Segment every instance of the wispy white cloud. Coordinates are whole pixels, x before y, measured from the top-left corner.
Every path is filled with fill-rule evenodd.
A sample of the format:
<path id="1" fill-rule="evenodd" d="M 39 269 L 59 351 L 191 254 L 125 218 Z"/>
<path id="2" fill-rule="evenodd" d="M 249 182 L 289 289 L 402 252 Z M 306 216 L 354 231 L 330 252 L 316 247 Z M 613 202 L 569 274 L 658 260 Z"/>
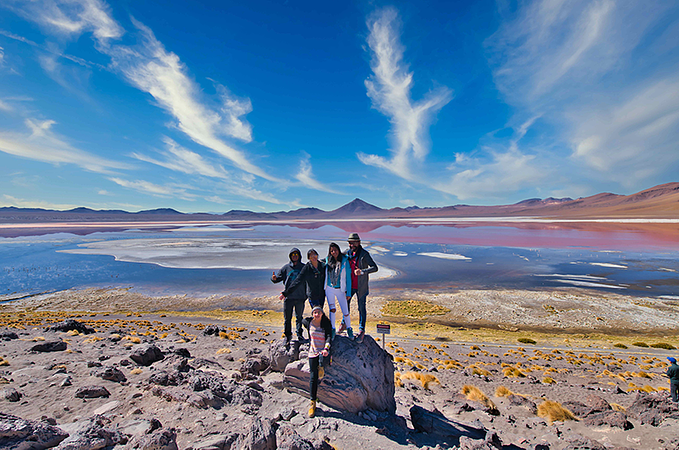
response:
<path id="1" fill-rule="evenodd" d="M 454 174 L 448 182 L 433 184 L 434 188 L 442 192 L 454 195 L 461 200 L 474 199 L 503 198 L 508 192 L 512 192 L 539 184 L 546 178 L 547 174 L 543 169 L 536 164 L 535 155 L 526 155 L 517 150 L 509 150 L 501 153 L 491 153 L 490 161 L 475 159 L 468 159 L 467 164 L 470 168 L 458 171 Z"/>
<path id="2" fill-rule="evenodd" d="M 4 100 L 0 99 L 0 110 L 7 112 L 11 112 L 12 110 L 11 106 L 3 101 Z"/>
<path id="3" fill-rule="evenodd" d="M 304 155 L 300 163 L 300 171 L 294 177 L 305 186 L 316 190 L 334 194 L 342 194 L 342 193 L 331 188 L 325 184 L 318 181 L 314 176 L 309 154 L 304 153 Z"/>
<path id="4" fill-rule="evenodd" d="M 632 98 L 622 98 L 617 101 L 604 103 L 570 118 L 574 124 L 572 143 L 574 149 L 573 157 L 602 172 L 607 172 L 610 177 L 626 185 L 633 185 L 641 179 L 647 178 L 662 171 L 679 160 L 676 143 L 679 142 L 679 76 L 652 83 L 644 89 L 634 92 Z"/>
<path id="5" fill-rule="evenodd" d="M 116 169 L 129 169 L 133 167 L 127 164 L 103 158 L 72 146 L 63 138 L 55 133 L 51 129 L 56 122 L 49 120 L 41 121 L 33 119 L 26 119 L 25 124 L 30 131 L 30 133 L 0 132 L 0 151 L 13 155 L 54 164 L 73 164 L 89 171 L 103 173 L 111 173 Z"/>
<path id="6" fill-rule="evenodd" d="M 194 201 L 199 197 L 195 194 L 189 193 L 186 186 L 181 186 L 174 184 L 169 184 L 161 185 L 143 180 L 128 180 L 117 177 L 110 177 L 109 180 L 123 187 L 137 191 L 145 194 L 163 197 L 179 198 L 183 200 Z"/>
<path id="7" fill-rule="evenodd" d="M 581 191 L 583 186 L 613 181 L 628 189 L 641 187 L 660 176 L 671 177 L 679 167 L 679 156 L 673 143 L 679 141 L 679 81 L 676 43 L 679 38 L 679 5 L 673 1 L 659 0 L 650 9 L 645 1 L 618 2 L 611 0 L 536 0 L 520 2 L 517 9 L 500 8 L 501 26 L 486 42 L 496 84 L 509 103 L 516 107 L 515 113 L 518 119 L 540 115 L 542 121 L 551 125 L 549 140 L 560 142 L 561 150 L 550 154 L 552 166 L 571 165 L 573 188 Z"/>
<path id="8" fill-rule="evenodd" d="M 11 9 L 28 20 L 36 22 L 51 33 L 67 38 L 78 38 L 82 33 L 91 32 L 99 44 L 106 45 L 108 40 L 120 38 L 124 33 L 124 29 L 111 17 L 110 9 L 106 3 L 100 0 L 42 0 L 38 1 L 6 0 L 4 6 Z"/>
<path id="9" fill-rule="evenodd" d="M 397 11 L 393 8 L 385 8 L 376 12 L 369 18 L 367 25 L 370 32 L 367 42 L 372 52 L 371 68 L 374 74 L 365 81 L 368 95 L 371 99 L 373 107 L 388 117 L 392 125 L 392 140 L 391 159 L 379 155 L 359 153 L 358 157 L 362 163 L 385 169 L 407 180 L 413 180 L 415 176 L 414 168 L 425 159 L 430 147 L 428 129 L 435 119 L 436 113 L 452 99 L 452 93 L 448 88 L 442 87 L 430 91 L 423 99 L 416 101 L 411 100 L 411 91 L 413 83 L 413 74 L 403 59 L 404 49 L 400 41 L 400 25 Z"/>
<path id="10" fill-rule="evenodd" d="M 139 89 L 150 94 L 161 107 L 176 119 L 176 127 L 195 142 L 216 152 L 229 160 L 241 170 L 272 181 L 280 181 L 253 163 L 247 154 L 225 141 L 224 137 L 250 142 L 252 138 L 252 127 L 243 117 L 253 109 L 249 99 L 238 99 L 225 88 L 218 86 L 218 92 L 221 102 L 217 107 L 210 107 L 202 97 L 201 87 L 189 76 L 189 71 L 177 55 L 167 50 L 148 27 L 133 19 L 140 42 L 135 46 L 127 46 L 114 42 L 126 32 L 111 16 L 108 5 L 99 0 L 41 0 L 33 2 L 12 1 L 11 7 L 23 16 L 44 26 L 51 32 L 72 38 L 91 31 L 97 43 L 97 49 L 111 58 L 111 68 L 124 76 L 126 80 Z M 47 65 L 48 70 L 53 66 Z"/>
<path id="11" fill-rule="evenodd" d="M 249 100 L 239 100 L 228 94 L 226 90 L 221 91 L 223 103 L 219 113 L 200 101 L 200 88 L 188 75 L 188 70 L 176 54 L 167 51 L 150 30 L 141 23 L 134 21 L 142 38 L 142 43 L 134 49 L 120 46 L 110 48 L 108 52 L 112 58 L 114 67 L 131 83 L 139 89 L 152 95 L 159 105 L 177 120 L 176 126 L 195 142 L 216 152 L 229 160 L 237 167 L 244 171 L 269 180 L 277 181 L 275 177 L 271 176 L 251 162 L 246 154 L 224 141 L 220 136 L 225 136 L 242 140 L 248 142 L 252 140 L 250 126 L 241 118 L 251 110 Z"/>

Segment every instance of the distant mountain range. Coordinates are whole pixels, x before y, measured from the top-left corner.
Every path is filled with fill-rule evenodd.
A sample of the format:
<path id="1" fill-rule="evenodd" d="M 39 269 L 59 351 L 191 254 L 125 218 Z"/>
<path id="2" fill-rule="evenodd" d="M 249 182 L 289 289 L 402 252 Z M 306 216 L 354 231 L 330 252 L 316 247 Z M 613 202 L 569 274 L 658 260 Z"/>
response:
<path id="1" fill-rule="evenodd" d="M 328 221 L 335 219 L 381 219 L 466 218 L 535 217 L 561 219 L 587 219 L 597 218 L 620 219 L 638 218 L 647 219 L 679 219 L 679 181 L 653 187 L 631 195 L 603 193 L 579 199 L 563 198 L 529 199 L 510 205 L 485 206 L 459 205 L 430 208 L 412 207 L 384 209 L 368 203 L 358 198 L 332 211 L 326 211 L 316 208 L 303 208 L 295 210 L 264 213 L 241 210 L 232 210 L 223 214 L 195 213 L 189 214 L 166 208 L 142 211 L 132 213 L 120 210 L 95 210 L 83 207 L 65 211 L 8 207 L 0 208 L 0 223 L 85 222 L 188 221 L 240 220 L 249 221 L 272 221 L 291 220 Z"/>

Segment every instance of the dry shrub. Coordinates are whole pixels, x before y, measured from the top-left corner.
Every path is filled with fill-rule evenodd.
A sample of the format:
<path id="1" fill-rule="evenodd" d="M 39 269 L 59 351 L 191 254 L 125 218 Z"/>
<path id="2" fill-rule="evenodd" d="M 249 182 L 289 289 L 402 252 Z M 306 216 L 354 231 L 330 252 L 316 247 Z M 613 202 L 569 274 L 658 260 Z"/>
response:
<path id="1" fill-rule="evenodd" d="M 394 375 L 394 383 L 396 387 L 403 387 L 404 385 L 403 381 L 401 379 L 401 375 L 399 372 L 395 372 Z"/>
<path id="2" fill-rule="evenodd" d="M 641 378 L 646 378 L 651 379 L 652 377 L 652 376 L 645 372 L 641 371 L 637 373 L 636 372 L 635 376 Z"/>
<path id="3" fill-rule="evenodd" d="M 624 345 L 626 344 L 619 343 L 618 343 L 614 344 L 614 346 L 615 348 L 628 349 L 628 346 Z"/>
<path id="4" fill-rule="evenodd" d="M 218 355 L 231 353 L 231 350 L 227 348 L 220 348 L 222 349 L 218 349 L 216 353 Z"/>
<path id="5" fill-rule="evenodd" d="M 72 336 L 79 336 L 80 334 L 81 333 L 76 330 L 69 330 L 68 332 L 67 330 L 67 335 Z"/>
<path id="6" fill-rule="evenodd" d="M 480 389 L 474 386 L 468 385 L 464 385 L 461 391 L 463 395 L 465 395 L 467 399 L 472 401 L 476 401 L 482 404 L 488 408 L 497 411 L 497 407 Z"/>
<path id="7" fill-rule="evenodd" d="M 538 343 L 534 340 L 529 338 L 521 338 L 517 339 L 518 342 L 526 344 L 534 344 Z"/>
<path id="8" fill-rule="evenodd" d="M 472 350 L 480 350 L 480 347 L 476 345 L 473 345 L 469 348 Z"/>
<path id="9" fill-rule="evenodd" d="M 504 376 L 509 377 L 525 377 L 525 374 L 518 369 L 519 368 L 511 367 L 505 367 L 502 372 Z"/>
<path id="10" fill-rule="evenodd" d="M 497 397 L 507 397 L 510 395 L 516 395 L 511 390 L 506 387 L 501 385 L 496 388 L 495 395 Z"/>
<path id="11" fill-rule="evenodd" d="M 635 342 L 631 344 L 638 347 L 647 348 L 648 346 L 648 344 L 644 342 Z"/>
<path id="12" fill-rule="evenodd" d="M 487 370 L 481 368 L 475 367 L 473 369 L 473 374 L 476 375 L 485 376 L 487 377 L 491 375 L 491 373 Z"/>
<path id="13" fill-rule="evenodd" d="M 545 377 L 542 379 L 542 383 L 545 384 L 555 384 L 556 382 L 553 378 L 549 377 Z"/>
<path id="14" fill-rule="evenodd" d="M 8 366 L 10 365 L 9 361 L 5 359 L 2 357 L 0 357 L 0 366 Z"/>
<path id="15" fill-rule="evenodd" d="M 537 413 L 538 417 L 545 418 L 550 424 L 556 421 L 577 420 L 573 413 L 569 410 L 565 408 L 559 403 L 554 401 L 547 400 L 538 405 L 538 409 Z"/>
<path id="16" fill-rule="evenodd" d="M 676 349 L 673 345 L 666 343 L 662 342 L 660 343 L 655 343 L 650 345 L 650 347 L 655 348 L 659 348 L 663 349 L 672 350 Z"/>
<path id="17" fill-rule="evenodd" d="M 130 371 L 130 374 L 137 375 L 135 374 L 140 374 L 144 371 L 140 368 L 135 368 Z"/>
<path id="18" fill-rule="evenodd" d="M 226 339 L 233 340 L 241 339 L 241 335 L 237 332 L 236 331 L 232 331 L 226 332 L 220 331 L 218 336 L 222 339 Z"/>
<path id="19" fill-rule="evenodd" d="M 624 407 L 616 403 L 610 403 L 610 405 L 614 411 L 618 411 L 625 412 L 626 410 Z"/>
<path id="20" fill-rule="evenodd" d="M 32 339 L 32 341 L 37 342 L 41 341 L 45 341 L 45 338 L 41 336 L 37 336 Z"/>
<path id="21" fill-rule="evenodd" d="M 418 372 L 414 372 L 410 371 L 401 375 L 401 378 L 404 379 L 419 380 L 423 387 L 428 390 L 431 383 L 438 383 L 440 386 L 440 382 L 436 376 L 429 374 L 425 374 Z"/>
<path id="22" fill-rule="evenodd" d="M 94 343 L 98 341 L 103 340 L 103 338 L 98 336 L 94 336 L 84 340 L 83 343 Z"/>

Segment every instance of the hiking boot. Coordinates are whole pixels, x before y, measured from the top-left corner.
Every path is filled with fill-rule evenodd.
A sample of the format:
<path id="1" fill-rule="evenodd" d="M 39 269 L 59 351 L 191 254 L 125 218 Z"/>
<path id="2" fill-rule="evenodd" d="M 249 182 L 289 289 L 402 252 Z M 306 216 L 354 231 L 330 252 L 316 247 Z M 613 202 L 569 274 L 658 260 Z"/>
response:
<path id="1" fill-rule="evenodd" d="M 316 402 L 315 400 L 311 400 L 310 405 L 308 412 L 308 417 L 310 418 L 314 418 L 316 413 Z"/>
<path id="2" fill-rule="evenodd" d="M 344 321 L 343 322 L 342 320 L 341 325 L 337 333 L 340 334 L 342 334 L 346 329 L 347 331 L 346 325 Z"/>
<path id="3" fill-rule="evenodd" d="M 320 380 L 324 377 L 325 373 L 324 369 L 321 365 L 318 370 L 318 379 Z"/>
<path id="4" fill-rule="evenodd" d="M 354 339 L 353 331 L 352 328 L 348 328 L 346 329 L 348 338 L 352 340 Z"/>
<path id="5" fill-rule="evenodd" d="M 359 344 L 363 343 L 365 334 L 364 330 L 360 330 L 358 335 L 357 336 L 356 340 Z"/>

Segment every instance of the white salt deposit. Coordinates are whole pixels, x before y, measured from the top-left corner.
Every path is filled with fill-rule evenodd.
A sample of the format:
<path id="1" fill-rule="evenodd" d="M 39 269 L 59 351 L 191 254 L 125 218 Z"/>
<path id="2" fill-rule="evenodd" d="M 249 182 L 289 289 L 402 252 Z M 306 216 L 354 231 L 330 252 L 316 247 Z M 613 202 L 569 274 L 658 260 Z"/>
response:
<path id="1" fill-rule="evenodd" d="M 555 281 L 567 284 L 584 287 L 610 288 L 613 289 L 627 289 L 621 286 L 611 285 L 599 283 L 595 283 L 583 281 L 567 279 L 557 279 Z"/>
<path id="2" fill-rule="evenodd" d="M 396 251 L 392 253 L 394 254 L 392 255 L 400 257 L 404 257 L 408 256 L 408 253 L 400 251 Z"/>
<path id="3" fill-rule="evenodd" d="M 437 252 L 424 252 L 422 253 L 418 253 L 418 255 L 450 260 L 471 260 L 471 258 L 458 254 L 452 254 Z"/>
<path id="4" fill-rule="evenodd" d="M 627 269 L 628 267 L 623 265 L 610 263 L 598 263 L 594 262 L 596 263 L 590 263 L 591 265 L 603 267 L 612 268 Z"/>

